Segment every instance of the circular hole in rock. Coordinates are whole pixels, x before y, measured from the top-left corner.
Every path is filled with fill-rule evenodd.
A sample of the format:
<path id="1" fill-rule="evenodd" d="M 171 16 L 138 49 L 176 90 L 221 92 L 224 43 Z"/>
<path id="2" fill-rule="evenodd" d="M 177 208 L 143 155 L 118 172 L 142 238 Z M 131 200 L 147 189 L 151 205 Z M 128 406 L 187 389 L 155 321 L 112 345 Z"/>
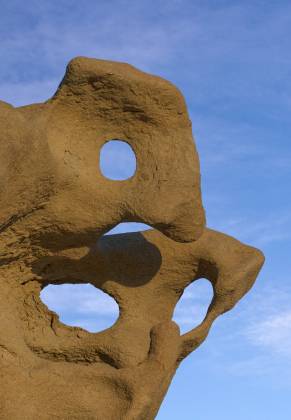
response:
<path id="1" fill-rule="evenodd" d="M 65 284 L 61 285 L 47 285 L 41 292 L 40 297 L 43 303 L 51 310 L 58 314 L 62 323 L 69 326 L 81 327 L 89 332 L 100 332 L 112 326 L 119 317 L 119 308 L 114 299 L 102 291 L 89 284 Z"/>
<path id="2" fill-rule="evenodd" d="M 116 139 L 109 141 L 105 143 L 101 149 L 100 154 L 100 169 L 103 176 L 109 179 L 114 180 L 126 180 L 130 178 L 135 174 L 136 168 L 136 157 L 134 152 L 132 148 L 124 141 Z"/>
<path id="3" fill-rule="evenodd" d="M 200 324 L 203 320 L 206 315 L 209 306 L 213 297 L 213 289 L 211 283 L 206 279 L 198 279 L 185 288 L 184 292 L 177 304 L 173 316 L 173 320 L 179 325 L 181 333 L 183 334 L 191 330 Z"/>

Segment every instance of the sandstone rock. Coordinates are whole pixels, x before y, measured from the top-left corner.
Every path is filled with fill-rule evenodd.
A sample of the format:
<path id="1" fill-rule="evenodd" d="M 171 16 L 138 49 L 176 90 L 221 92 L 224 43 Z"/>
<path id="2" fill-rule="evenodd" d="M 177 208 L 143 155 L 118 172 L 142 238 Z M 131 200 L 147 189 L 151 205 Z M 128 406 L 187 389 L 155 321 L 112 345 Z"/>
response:
<path id="1" fill-rule="evenodd" d="M 131 420 L 154 419 L 179 363 L 204 341 L 214 320 L 221 314 L 231 309 L 253 284 L 263 263 L 263 255 L 256 249 L 245 245 L 230 237 L 205 228 L 205 217 L 201 201 L 199 163 L 191 132 L 191 125 L 183 98 L 177 89 L 167 81 L 141 72 L 126 64 L 77 57 L 69 64 L 64 78 L 54 97 L 45 103 L 16 108 L 0 101 L 0 279 L 1 283 L 0 296 L 0 419 L 10 420 L 89 419 L 111 420 L 124 419 Z M 40 300 L 40 292 L 47 284 L 90 283 L 114 297 L 120 308 L 120 317 L 112 327 L 95 335 L 80 328 L 65 326 Z M 175 306 L 187 285 L 200 278 L 207 278 L 213 284 L 214 296 L 204 321 L 190 332 L 181 336 L 172 318 Z M 99 166 L 99 155 L 102 145 L 110 139 L 122 139 L 132 146 L 137 158 L 137 173 L 127 181 L 111 181 L 102 176 Z M 142 221 L 155 228 L 147 232 L 106 236 L 102 235 L 121 221 Z"/>

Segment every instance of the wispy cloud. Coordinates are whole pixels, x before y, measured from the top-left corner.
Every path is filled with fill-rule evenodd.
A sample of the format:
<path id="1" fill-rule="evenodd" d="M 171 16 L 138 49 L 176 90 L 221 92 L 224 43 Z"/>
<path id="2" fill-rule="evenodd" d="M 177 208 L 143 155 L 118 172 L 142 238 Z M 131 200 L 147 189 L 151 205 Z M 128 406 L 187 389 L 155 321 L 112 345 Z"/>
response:
<path id="1" fill-rule="evenodd" d="M 211 301 L 213 296 L 213 290 L 211 284 L 207 279 L 201 279 L 194 282 L 187 287 L 184 292 L 182 296 L 176 306 L 174 313 L 173 319 L 180 327 L 181 332 L 184 333 L 190 330 L 202 322 L 206 314 Z"/>
<path id="2" fill-rule="evenodd" d="M 93 332 L 99 331 L 109 327 L 115 322 L 119 315 L 119 309 L 117 303 L 109 296 L 91 285 L 87 284 L 79 285 L 66 284 L 64 285 L 50 285 L 43 289 L 41 293 L 41 299 L 47 306 L 51 310 L 55 312 L 59 315 L 62 322 L 68 325 L 81 327 Z"/>
<path id="3" fill-rule="evenodd" d="M 289 241 L 291 237 L 291 231 L 289 228 L 291 221 L 291 215 L 282 213 L 280 214 L 263 216 L 258 220 L 255 221 L 250 218 L 241 216 L 239 219 L 219 220 L 215 223 L 215 228 L 221 231 L 229 234 L 239 239 L 250 243 L 258 247 L 263 247 L 271 243 L 279 241 Z"/>
<path id="4" fill-rule="evenodd" d="M 291 381 L 291 360 L 290 341 L 291 337 L 290 324 L 291 313 L 290 308 L 291 291 L 290 287 L 284 287 L 281 283 L 276 287 L 268 283 L 256 288 L 249 293 L 247 298 L 242 300 L 233 310 L 219 318 L 212 327 L 207 342 L 202 346 L 200 363 L 205 371 L 211 371 L 211 375 L 215 372 L 223 377 L 234 377 L 235 383 L 239 384 L 240 378 L 253 384 L 257 384 L 261 381 L 271 384 L 272 388 L 290 387 Z"/>
<path id="5" fill-rule="evenodd" d="M 31 1 L 24 8 L 21 2 L 16 2 L 19 12 L 23 11 L 23 17 L 22 26 L 18 25 L 19 15 L 10 15 L 10 31 L 1 31 L 0 57 L 3 57 L 0 78 L 16 92 L 11 94 L 4 84 L 0 94 L 3 99 L 10 100 L 19 104 L 28 103 L 34 97 L 29 92 L 29 86 L 33 82 L 33 90 L 37 87 L 38 82 L 43 91 L 43 95 L 47 94 L 56 79 L 60 81 L 63 74 L 65 66 L 70 59 L 78 55 L 129 62 L 145 70 L 151 70 L 152 66 L 156 67 L 168 61 L 172 54 L 178 47 L 185 34 L 181 22 L 176 22 L 171 16 L 167 16 L 168 7 L 164 7 L 165 15 L 163 20 L 151 19 L 151 8 L 141 4 L 124 1 L 113 1 L 110 6 L 103 2 L 97 5 L 93 2 L 88 2 L 86 9 L 78 2 L 74 2 L 67 14 L 67 6 L 62 2 L 49 4 L 43 1 L 37 2 Z M 23 90 L 27 89 L 28 96 L 20 99 L 15 98 L 19 85 L 23 86 Z"/>
<path id="6" fill-rule="evenodd" d="M 163 76 L 178 86 L 186 96 L 201 161 L 203 197 L 210 226 L 266 250 L 267 260 L 259 280 L 247 296 L 234 309 L 217 320 L 204 346 L 192 358 L 200 365 L 204 356 L 203 373 L 198 381 L 212 391 L 222 403 L 228 404 L 229 392 L 205 375 L 208 369 L 218 369 L 221 382 L 233 376 L 230 387 L 250 386 L 260 377 L 264 386 L 264 400 L 273 400 L 277 407 L 275 418 L 289 418 L 282 407 L 284 400 L 281 393 L 274 394 L 271 388 L 287 377 L 289 390 L 291 381 L 290 333 L 291 313 L 290 309 L 291 293 L 288 276 L 291 223 L 290 191 L 291 175 L 290 135 L 291 85 L 290 81 L 291 67 L 290 45 L 291 7 L 289 2 L 239 1 L 230 2 L 179 0 L 154 0 L 135 2 L 128 0 L 97 1 L 89 0 L 85 2 L 60 0 L 56 1 L 33 0 L 27 1 L 11 0 L 1 4 L 0 27 L 0 99 L 18 105 L 43 101 L 52 96 L 64 74 L 65 66 L 72 57 L 80 55 L 128 62 L 146 71 Z M 47 305 L 61 315 L 61 320 L 70 325 L 79 325 L 90 331 L 99 331 L 113 324 L 118 316 L 118 306 L 108 298 L 96 295 L 94 288 L 65 285 L 48 287 L 42 293 L 42 298 Z M 212 295 L 205 290 L 187 288 L 174 314 L 183 331 L 189 330 L 202 320 Z M 197 409 L 197 402 L 190 396 L 184 418 L 192 418 L 192 412 Z M 272 418 L 263 406 L 258 414 L 252 412 L 253 418 Z M 127 158 L 118 153 L 113 160 L 120 163 L 120 171 Z M 115 231 L 129 230 L 135 226 L 119 225 Z M 189 364 L 189 377 L 195 377 L 194 365 Z M 173 383 L 174 397 L 183 389 Z M 202 410 L 208 402 L 201 395 Z M 224 418 L 235 418 L 237 410 L 235 415 L 224 413 Z M 211 413 L 208 418 L 214 418 L 217 413 Z M 172 413 L 161 418 L 171 418 Z"/>
<path id="7" fill-rule="evenodd" d="M 256 377 L 257 380 L 259 377 L 264 378 L 265 381 L 270 381 L 271 377 L 272 387 L 279 387 L 283 384 L 290 386 L 291 376 L 291 364 L 289 361 L 285 361 L 283 365 L 280 359 L 275 359 L 271 354 L 259 355 L 255 354 L 246 359 L 242 359 L 234 360 L 230 363 L 225 364 L 224 368 L 228 373 L 237 377 Z M 278 379 L 274 379 L 275 376 Z"/>
<path id="8" fill-rule="evenodd" d="M 15 83 L 19 80 L 24 84 L 34 80 L 43 80 L 60 79 L 67 61 L 77 55 L 83 55 L 129 62 L 145 70 L 159 73 L 178 83 L 181 87 L 191 91 L 193 109 L 197 111 L 198 102 L 202 109 L 207 100 L 208 113 L 219 116 L 223 102 L 226 109 L 233 103 L 233 99 L 249 101 L 250 97 L 263 104 L 266 98 L 281 103 L 291 100 L 285 89 L 281 89 L 278 96 L 278 86 L 287 76 L 285 69 L 291 67 L 291 61 L 283 54 L 285 39 L 290 19 L 286 8 L 277 8 L 275 12 L 271 7 L 265 7 L 263 18 L 255 18 L 258 7 L 257 3 L 249 4 L 247 8 L 240 4 L 230 4 L 213 7 L 207 2 L 198 4 L 189 0 L 174 1 L 169 4 L 162 0 L 136 3 L 122 0 L 116 0 L 109 3 L 104 2 L 96 3 L 89 1 L 84 8 L 82 3 L 73 1 L 68 14 L 66 2 L 57 2 L 31 1 L 24 6 L 19 0 L 13 2 L 19 13 L 15 15 L 3 10 L 6 21 L 2 24 L 0 54 L 3 58 L 0 78 Z M 268 72 L 262 71 L 262 62 L 277 76 L 271 80 L 268 76 Z M 268 33 L 272 33 L 272 43 L 269 42 Z M 159 7 L 161 12 L 158 17 L 155 12 Z M 256 73 L 260 70 L 261 74 L 259 81 Z M 218 98 L 222 93 L 225 98 L 220 98 L 218 107 Z M 9 29 L 5 26 L 9 23 Z"/>
<path id="9" fill-rule="evenodd" d="M 261 347 L 265 350 L 268 351 L 274 352 L 280 355 L 286 356 L 291 358 L 291 310 L 286 310 L 288 311 L 279 312 L 275 315 L 271 316 L 268 316 L 264 319 L 249 327 L 246 331 L 246 336 L 252 343 Z"/>
<path id="10" fill-rule="evenodd" d="M 215 331 L 219 334 L 216 338 L 216 350 L 212 355 L 213 359 L 210 363 L 214 369 L 219 369 L 220 364 L 230 375 L 250 377 L 258 376 L 268 378 L 272 377 L 273 386 L 277 386 L 287 382 L 290 387 L 291 375 L 291 315 L 290 306 L 291 292 L 290 285 L 285 287 L 281 282 L 276 288 L 270 283 L 251 292 L 247 299 L 243 300 L 238 309 L 234 311 L 221 322 L 221 328 Z M 232 353 L 236 357 L 231 357 Z"/>

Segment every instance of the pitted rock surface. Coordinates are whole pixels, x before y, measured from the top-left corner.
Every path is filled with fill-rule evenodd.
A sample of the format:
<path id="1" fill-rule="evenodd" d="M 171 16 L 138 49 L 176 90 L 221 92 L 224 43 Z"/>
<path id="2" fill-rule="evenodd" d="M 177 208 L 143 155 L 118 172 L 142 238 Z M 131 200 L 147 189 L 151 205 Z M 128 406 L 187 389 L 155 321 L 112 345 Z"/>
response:
<path id="1" fill-rule="evenodd" d="M 201 198 L 199 162 L 191 131 L 191 125 L 183 97 L 173 85 L 163 79 L 146 74 L 126 64 L 77 57 L 69 63 L 65 76 L 53 98 L 44 103 L 17 108 L 0 101 L 0 283 L 0 390 L 0 420 L 92 419 L 105 420 L 147 420 L 154 419 L 175 372 L 182 360 L 205 340 L 213 322 L 218 316 L 232 308 L 251 288 L 264 261 L 261 252 L 228 236 L 206 228 Z M 90 333 L 80 328 L 65 326 L 40 300 L 40 291 L 49 284 L 90 283 L 113 297 L 119 305 L 120 317 L 112 327 L 99 333 Z M 175 307 L 186 287 L 198 278 L 207 278 L 213 286 L 214 295 L 203 323 L 182 336 L 172 318 Z M 136 175 L 125 181 L 112 181 L 102 176 L 99 165 L 99 154 L 103 143 L 113 139 L 123 139 L 134 149 L 137 161 Z M 154 228 L 146 232 L 104 236 L 112 227 L 125 220 L 148 223 Z"/>

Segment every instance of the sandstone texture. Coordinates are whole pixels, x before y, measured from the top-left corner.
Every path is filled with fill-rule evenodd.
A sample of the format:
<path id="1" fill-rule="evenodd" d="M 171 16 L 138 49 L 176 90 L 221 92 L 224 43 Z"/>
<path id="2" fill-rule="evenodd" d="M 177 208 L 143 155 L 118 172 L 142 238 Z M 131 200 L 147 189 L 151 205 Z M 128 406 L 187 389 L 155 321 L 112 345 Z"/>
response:
<path id="1" fill-rule="evenodd" d="M 253 285 L 264 260 L 261 252 L 228 236 L 206 228 L 201 196 L 199 161 L 192 135 L 191 124 L 182 94 L 172 84 L 160 78 L 146 74 L 127 64 L 79 57 L 71 61 L 56 94 L 45 103 L 16 108 L 0 101 L 0 328 L 0 420 L 119 420 L 149 420 L 154 419 L 177 368 L 183 359 L 204 341 L 214 320 L 235 305 Z M 119 305 L 120 317 L 112 327 L 99 333 L 90 333 L 80 328 L 66 326 L 40 301 L 40 292 L 47 284 L 90 283 L 113 297 Z M 213 286 L 213 298 L 203 323 L 186 334 L 180 335 L 178 326 L 172 321 L 173 312 L 185 288 L 199 278 L 207 278 Z M 134 176 L 124 181 L 112 181 L 100 174 L 99 153 L 106 141 L 122 138 L 133 148 L 137 161 L 137 169 Z M 116 224 L 128 221 L 145 222 L 154 228 L 145 232 L 103 236 Z"/>

